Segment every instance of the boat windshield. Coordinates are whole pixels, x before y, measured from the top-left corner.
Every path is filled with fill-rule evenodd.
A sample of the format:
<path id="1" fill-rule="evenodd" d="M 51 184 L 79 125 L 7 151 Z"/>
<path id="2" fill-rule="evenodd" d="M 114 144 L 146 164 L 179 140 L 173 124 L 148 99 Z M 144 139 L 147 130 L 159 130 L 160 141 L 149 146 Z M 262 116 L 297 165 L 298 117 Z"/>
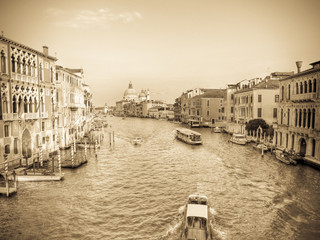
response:
<path id="1" fill-rule="evenodd" d="M 205 218 L 197 217 L 188 217 L 187 219 L 188 225 L 188 227 L 192 228 L 205 229 L 206 229 L 207 224 L 207 220 Z"/>
<path id="2" fill-rule="evenodd" d="M 201 136 L 199 135 L 191 135 L 191 140 L 196 141 L 200 141 L 201 140 Z"/>

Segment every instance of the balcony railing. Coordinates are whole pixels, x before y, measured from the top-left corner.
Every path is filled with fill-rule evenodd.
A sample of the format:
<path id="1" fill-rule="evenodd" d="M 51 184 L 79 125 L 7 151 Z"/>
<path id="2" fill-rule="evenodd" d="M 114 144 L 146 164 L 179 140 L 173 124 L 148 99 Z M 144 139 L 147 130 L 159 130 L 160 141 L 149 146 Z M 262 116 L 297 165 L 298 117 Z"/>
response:
<path id="1" fill-rule="evenodd" d="M 37 113 L 24 113 L 20 116 L 22 116 L 22 119 L 38 119 L 39 118 L 39 114 Z"/>
<path id="2" fill-rule="evenodd" d="M 296 94 L 292 95 L 291 100 L 294 101 L 300 101 L 298 100 L 302 101 L 305 100 L 316 99 L 317 97 L 317 93 L 314 92 L 310 93 Z"/>
<path id="3" fill-rule="evenodd" d="M 12 73 L 12 79 L 19 81 L 21 81 L 33 83 L 37 83 L 37 77 L 24 75 L 22 74 L 16 73 Z"/>
<path id="4" fill-rule="evenodd" d="M 18 118 L 18 114 L 16 113 L 3 113 L 2 116 L 3 114 L 3 119 L 4 121 L 8 121 L 17 120 Z"/>
<path id="5" fill-rule="evenodd" d="M 42 112 L 41 114 L 41 118 L 48 118 L 48 112 Z"/>

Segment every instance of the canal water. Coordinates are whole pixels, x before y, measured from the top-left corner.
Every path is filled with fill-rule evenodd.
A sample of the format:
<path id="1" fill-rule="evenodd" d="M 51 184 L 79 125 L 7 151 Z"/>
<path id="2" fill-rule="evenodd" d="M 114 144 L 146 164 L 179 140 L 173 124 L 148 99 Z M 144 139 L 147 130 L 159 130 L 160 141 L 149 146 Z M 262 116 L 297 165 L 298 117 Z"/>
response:
<path id="1" fill-rule="evenodd" d="M 111 127 L 106 129 L 105 139 L 96 159 L 92 149 L 89 155 L 89 163 L 77 169 L 65 169 L 65 180 L 59 182 L 19 183 L 18 193 L 10 198 L 0 197 L 0 239 L 103 239 L 126 240 L 179 240 L 183 210 L 188 195 L 195 193 L 205 194 L 209 199 L 212 228 L 216 239 L 320 239 L 320 172 L 304 165 L 288 166 L 278 161 L 268 153 L 262 158 L 260 154 L 250 146 L 241 146 L 228 143 L 228 134 L 211 133 L 209 129 L 197 129 L 203 136 L 203 146 L 190 146 L 175 139 L 175 128 L 180 125 L 164 121 L 145 119 L 108 117 Z M 115 131 L 115 145 L 110 147 L 108 130 Z M 132 145 L 132 140 L 136 137 L 143 137 L 143 143 L 139 146 Z"/>

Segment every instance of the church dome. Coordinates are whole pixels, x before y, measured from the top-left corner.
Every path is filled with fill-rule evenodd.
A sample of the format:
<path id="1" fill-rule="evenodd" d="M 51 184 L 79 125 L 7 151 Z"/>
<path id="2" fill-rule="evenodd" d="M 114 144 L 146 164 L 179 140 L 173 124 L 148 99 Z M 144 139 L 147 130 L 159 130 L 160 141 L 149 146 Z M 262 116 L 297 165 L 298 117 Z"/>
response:
<path id="1" fill-rule="evenodd" d="M 125 90 L 124 95 L 124 99 L 127 100 L 133 100 L 137 98 L 137 94 L 135 89 L 133 89 L 132 84 L 130 81 L 128 89 Z"/>
<path id="2" fill-rule="evenodd" d="M 145 93 L 141 91 L 139 94 L 139 98 L 146 98 L 146 94 Z"/>

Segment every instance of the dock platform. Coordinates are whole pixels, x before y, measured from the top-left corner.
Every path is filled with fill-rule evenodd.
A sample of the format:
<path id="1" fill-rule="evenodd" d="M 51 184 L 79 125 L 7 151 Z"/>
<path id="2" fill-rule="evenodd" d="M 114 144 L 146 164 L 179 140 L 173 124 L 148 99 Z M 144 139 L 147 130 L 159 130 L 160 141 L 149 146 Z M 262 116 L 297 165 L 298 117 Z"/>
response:
<path id="1" fill-rule="evenodd" d="M 17 188 L 13 187 L 10 187 L 8 191 L 9 192 L 9 196 L 8 197 L 16 193 L 17 193 Z M 6 187 L 0 187 L 0 195 L 7 195 L 7 191 Z"/>

